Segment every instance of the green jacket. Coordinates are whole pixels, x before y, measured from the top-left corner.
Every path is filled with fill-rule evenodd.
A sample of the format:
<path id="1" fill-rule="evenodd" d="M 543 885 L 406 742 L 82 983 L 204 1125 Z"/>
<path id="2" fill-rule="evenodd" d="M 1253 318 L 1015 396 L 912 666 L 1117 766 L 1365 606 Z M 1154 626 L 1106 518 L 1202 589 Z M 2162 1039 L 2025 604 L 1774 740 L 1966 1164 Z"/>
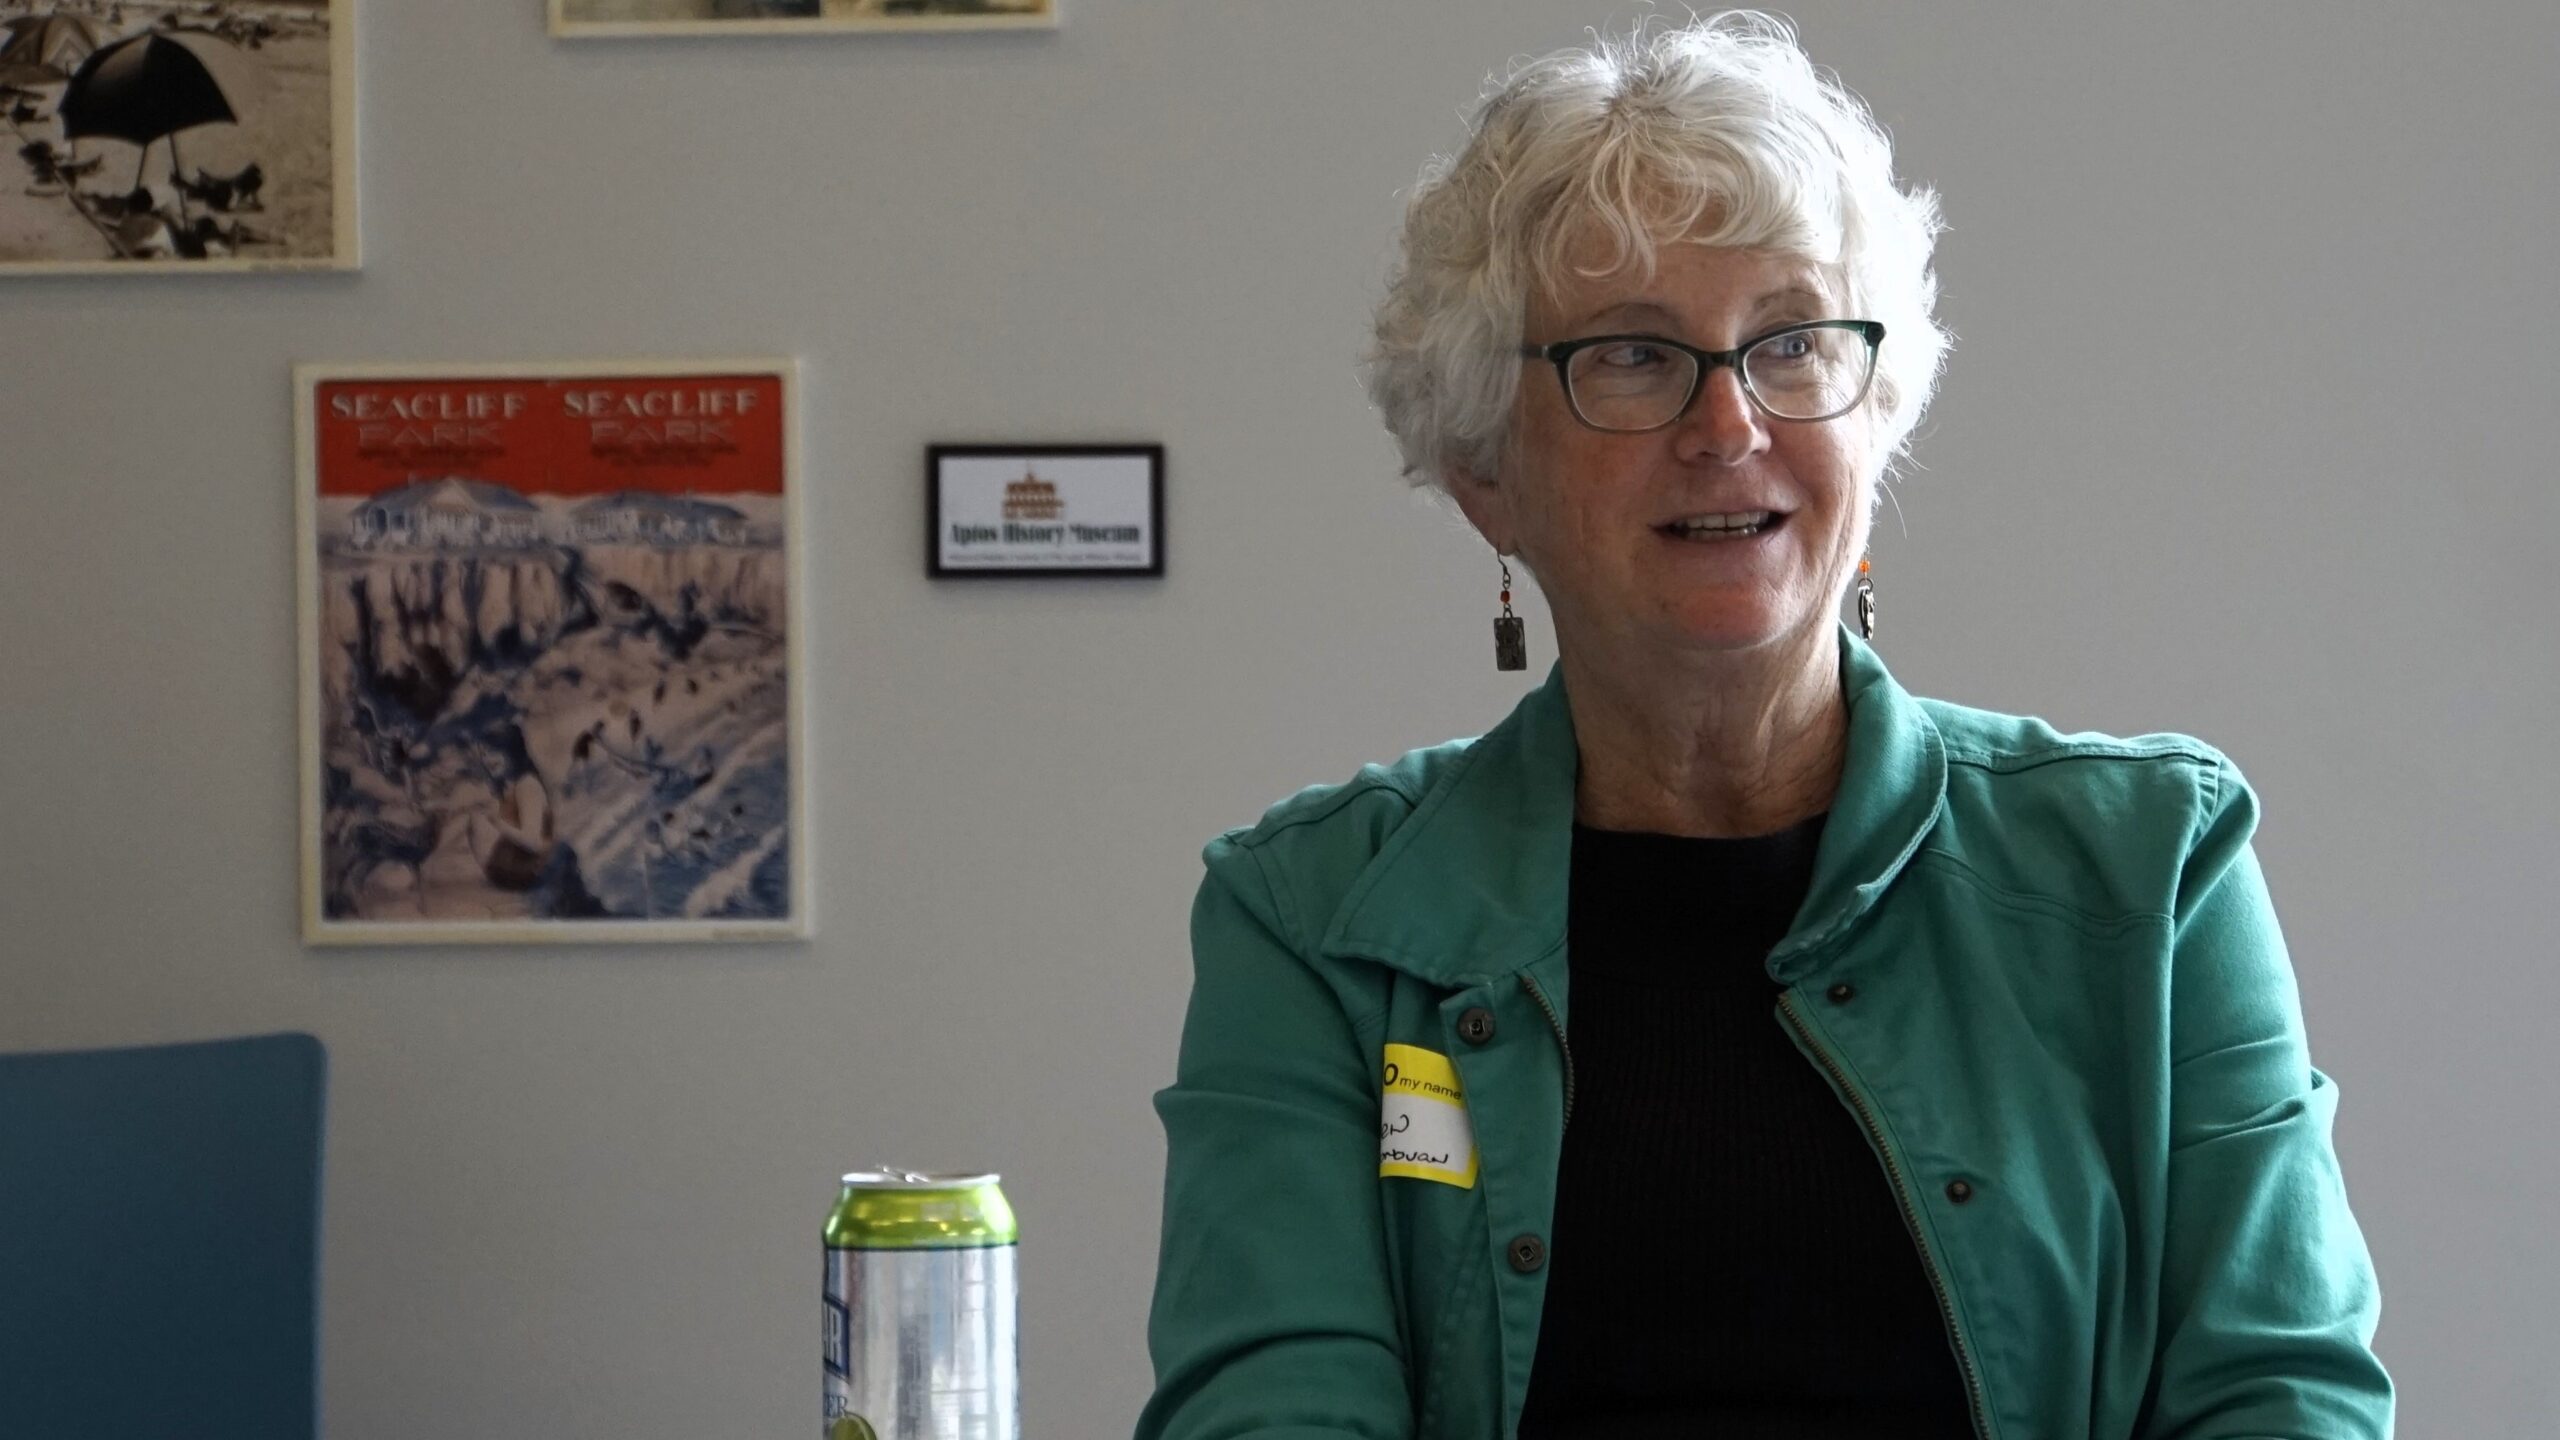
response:
<path id="1" fill-rule="evenodd" d="M 1845 627 L 1840 664 L 1850 712 L 1847 760 L 1802 911 L 1766 964 L 1785 989 L 1774 1016 L 1865 1127 L 1931 1275 L 1984 1440 L 2388 1436 L 2394 1392 L 2371 1349 L 2379 1292 L 2330 1141 L 2338 1090 L 2310 1064 L 2290 963 L 2252 846 L 2255 796 L 2218 750 L 2179 734 L 2118 739 L 1909 696 Z M 1560 670 L 1485 737 L 1424 750 L 1292 798 L 1210 844 L 1193 918 L 1195 980 L 1174 1083 L 1155 1098 L 1169 1140 L 1162 1245 L 1150 1338 L 1158 1385 L 1137 1426 L 1141 1440 L 1508 1440 L 1516 1431 L 1535 1353 L 1561 1138 L 1572 1108 L 1566 902 L 1577 751 Z M 1626 1224 L 1640 1236 L 1644 1196 L 1630 1195 Z"/>

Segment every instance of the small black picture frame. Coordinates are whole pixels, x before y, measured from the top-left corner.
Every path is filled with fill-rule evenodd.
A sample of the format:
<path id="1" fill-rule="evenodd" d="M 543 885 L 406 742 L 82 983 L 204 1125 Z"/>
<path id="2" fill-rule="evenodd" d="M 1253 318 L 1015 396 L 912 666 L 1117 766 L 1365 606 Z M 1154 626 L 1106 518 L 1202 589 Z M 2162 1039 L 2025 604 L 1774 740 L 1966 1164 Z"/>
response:
<path id="1" fill-rule="evenodd" d="M 927 449 L 927 574 L 932 578 L 1037 578 L 1160 577 L 1165 573 L 1164 498 L 1165 450 L 1161 444 L 935 444 Z"/>

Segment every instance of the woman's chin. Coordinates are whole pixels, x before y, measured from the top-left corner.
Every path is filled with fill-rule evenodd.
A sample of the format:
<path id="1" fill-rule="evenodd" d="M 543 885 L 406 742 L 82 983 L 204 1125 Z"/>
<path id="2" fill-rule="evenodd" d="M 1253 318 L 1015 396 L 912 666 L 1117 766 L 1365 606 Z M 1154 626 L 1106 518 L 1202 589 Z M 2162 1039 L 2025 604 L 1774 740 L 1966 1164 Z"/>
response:
<path id="1" fill-rule="evenodd" d="M 1681 649 L 1704 652 L 1748 652 L 1778 647 L 1804 638 L 1810 618 L 1798 611 L 1763 605 L 1724 605 L 1677 616 L 1675 624 L 1675 642 Z"/>

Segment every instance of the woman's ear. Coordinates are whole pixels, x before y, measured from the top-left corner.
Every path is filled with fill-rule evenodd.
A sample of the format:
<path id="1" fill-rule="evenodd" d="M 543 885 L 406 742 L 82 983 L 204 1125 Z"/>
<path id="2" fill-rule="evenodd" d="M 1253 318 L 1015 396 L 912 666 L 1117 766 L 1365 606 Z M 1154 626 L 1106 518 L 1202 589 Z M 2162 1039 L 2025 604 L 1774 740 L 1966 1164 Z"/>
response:
<path id="1" fill-rule="evenodd" d="M 1453 466 L 1444 472 L 1444 489 L 1477 531 L 1499 553 L 1506 555 L 1517 553 L 1517 524 L 1511 508 L 1511 492 L 1491 479 L 1479 477 L 1469 470 Z"/>

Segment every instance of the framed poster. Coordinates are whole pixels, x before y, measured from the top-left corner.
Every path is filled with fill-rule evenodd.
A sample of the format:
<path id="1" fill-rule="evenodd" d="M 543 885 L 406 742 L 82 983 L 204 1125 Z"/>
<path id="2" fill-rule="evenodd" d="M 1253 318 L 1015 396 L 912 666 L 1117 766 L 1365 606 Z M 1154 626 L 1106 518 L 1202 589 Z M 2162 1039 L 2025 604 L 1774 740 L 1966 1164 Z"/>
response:
<path id="1" fill-rule="evenodd" d="M 8 176 L 0 185 L 0 274 L 354 269 L 359 257 L 353 0 L 209 0 L 60 0 L 38 8 L 0 7 L 0 118 L 7 120 Z"/>
<path id="2" fill-rule="evenodd" d="M 1054 28 L 1058 23 L 1057 0 L 549 0 L 552 34 L 563 36 L 671 35 Z"/>
<path id="3" fill-rule="evenodd" d="M 305 365 L 297 368 L 303 936 L 313 943 L 510 942 L 777 939 L 809 934 L 796 366 L 787 360 L 466 366 Z"/>
<path id="4" fill-rule="evenodd" d="M 932 577 L 993 576 L 1161 576 L 1164 572 L 1164 451 L 1162 445 L 945 445 L 928 447 L 927 566 Z"/>

